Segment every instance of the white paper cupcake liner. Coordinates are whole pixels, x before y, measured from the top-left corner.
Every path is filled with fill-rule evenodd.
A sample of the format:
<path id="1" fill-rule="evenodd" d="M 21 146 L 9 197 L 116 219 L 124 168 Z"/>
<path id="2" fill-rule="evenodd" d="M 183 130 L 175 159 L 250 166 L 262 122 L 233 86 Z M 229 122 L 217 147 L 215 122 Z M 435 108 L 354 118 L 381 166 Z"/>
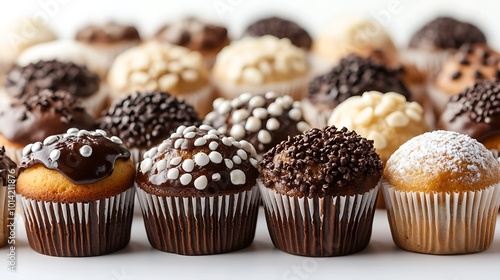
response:
<path id="1" fill-rule="evenodd" d="M 105 84 L 101 84 L 98 91 L 90 96 L 86 97 L 78 98 L 81 104 L 90 115 L 97 119 L 97 118 L 101 117 L 102 112 L 107 108 L 110 104 L 109 88 Z"/>
<path id="2" fill-rule="evenodd" d="M 432 52 L 412 49 L 408 49 L 402 52 L 402 56 L 403 60 L 408 62 L 416 66 L 418 70 L 424 73 L 429 77 L 432 77 L 437 74 L 441 67 L 444 62 L 453 55 L 453 52 L 445 50 L 441 51 L 436 51 Z"/>
<path id="3" fill-rule="evenodd" d="M 327 196 L 323 198 L 292 197 L 280 194 L 274 190 L 267 188 L 259 181 L 259 187 L 263 198 L 267 223 L 273 244 L 277 248 L 288 253 L 306 256 L 317 257 L 337 256 L 355 253 L 364 249 L 370 241 L 376 200 L 379 184 L 374 188 L 363 194 L 348 196 Z"/>
<path id="4" fill-rule="evenodd" d="M 492 243 L 499 206 L 500 190 L 500 184 L 496 184 L 482 190 L 457 193 L 441 193 L 407 192 L 397 190 L 387 182 L 383 182 L 383 191 L 387 207 L 387 211 L 393 239 L 397 246 L 409 251 L 433 254 L 459 254 L 479 252 L 487 249 Z"/>
<path id="5" fill-rule="evenodd" d="M 155 249 L 184 255 L 202 255 L 223 253 L 238 250 L 249 246 L 254 238 L 260 198 L 260 194 L 257 185 L 250 190 L 235 194 L 209 197 L 162 197 L 147 193 L 138 187 L 137 192 L 149 241 Z"/>
<path id="6" fill-rule="evenodd" d="M 7 186 L 3 184 L 2 180 L 0 180 L 0 247 L 1 247 L 7 244 L 7 240 L 9 235 L 9 231 L 7 227 L 8 223 L 8 190 Z"/>
<path id="7" fill-rule="evenodd" d="M 61 257 L 92 256 L 107 254 L 124 248 L 129 243 L 133 212 L 135 188 L 133 187 L 119 194 L 108 198 L 86 203 L 64 203 L 39 201 L 21 196 L 21 203 L 24 213 L 24 218 L 28 240 L 31 248 L 42 254 Z"/>
<path id="8" fill-rule="evenodd" d="M 301 103 L 302 103 L 304 115 L 304 119 L 314 128 L 322 128 L 328 125 L 328 121 L 331 116 L 333 109 L 327 108 L 327 106 L 323 104 L 323 106 L 315 106 L 307 97 L 302 99 Z"/>
<path id="9" fill-rule="evenodd" d="M 440 117 L 442 113 L 445 109 L 447 104 L 452 96 L 439 89 L 433 85 L 429 83 L 427 86 L 428 93 L 429 99 L 432 103 L 436 117 L 436 121 Z M 459 92 L 455 93 L 458 94 Z"/>
<path id="10" fill-rule="evenodd" d="M 212 86 L 208 85 L 195 92 L 185 94 L 177 95 L 176 98 L 184 101 L 188 104 L 192 106 L 199 115 L 201 119 L 212 110 L 212 104 L 215 98 L 214 90 Z"/>
<path id="11" fill-rule="evenodd" d="M 24 147 L 20 148 L 17 148 L 8 146 L 5 145 L 5 155 L 9 157 L 11 160 L 17 164 L 22 158 L 22 152 Z"/>

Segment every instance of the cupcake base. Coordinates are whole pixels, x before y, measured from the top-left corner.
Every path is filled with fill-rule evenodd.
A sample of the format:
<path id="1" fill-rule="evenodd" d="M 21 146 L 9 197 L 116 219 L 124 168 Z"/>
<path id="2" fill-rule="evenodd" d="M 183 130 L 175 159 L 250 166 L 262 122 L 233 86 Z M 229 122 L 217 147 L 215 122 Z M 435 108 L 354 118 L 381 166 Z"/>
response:
<path id="1" fill-rule="evenodd" d="M 153 248 L 162 251 L 185 255 L 206 255 L 224 253 L 242 249 L 250 245 L 254 238 L 260 198 L 260 194 L 257 187 L 241 193 L 211 197 L 163 197 L 150 194 L 137 187 L 137 192 L 143 215 L 148 239 Z"/>

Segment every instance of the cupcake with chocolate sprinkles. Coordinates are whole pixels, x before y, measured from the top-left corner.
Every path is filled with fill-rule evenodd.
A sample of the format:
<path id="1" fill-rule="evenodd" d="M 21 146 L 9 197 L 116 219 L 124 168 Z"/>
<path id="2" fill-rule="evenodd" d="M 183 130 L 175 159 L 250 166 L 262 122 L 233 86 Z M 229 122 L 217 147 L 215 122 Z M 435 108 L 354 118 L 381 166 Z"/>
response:
<path id="1" fill-rule="evenodd" d="M 244 93 L 232 100 L 226 100 L 222 98 L 215 100 L 213 105 L 214 110 L 205 117 L 204 123 L 215 128 L 221 133 L 232 137 L 238 140 L 245 140 L 251 143 L 255 148 L 259 157 L 276 145 L 290 136 L 295 136 L 311 128 L 309 124 L 304 120 L 302 107 L 300 101 L 294 101 L 292 97 L 285 95 L 280 97 L 273 92 L 269 92 L 263 95 L 255 95 L 248 93 Z"/>
<path id="2" fill-rule="evenodd" d="M 136 185 L 149 242 L 157 250 L 185 255 L 204 255 L 224 253 L 241 249 L 250 245 L 254 237 L 260 199 L 260 195 L 256 182 L 259 173 L 255 150 L 251 144 L 246 141 L 237 141 L 233 138 L 224 136 L 210 126 L 202 125 L 186 127 L 182 125 L 167 139 L 147 152 L 137 168 Z"/>
<path id="3" fill-rule="evenodd" d="M 61 133 L 73 127 L 90 130 L 94 128 L 94 120 L 71 94 L 63 90 L 54 91 L 47 89 L 43 89 L 37 94 L 28 96 L 5 103 L 0 103 L 0 123 L 4 123 L 0 128 L 0 144 L 5 146 L 7 155 L 16 162 L 21 158 L 21 152 L 24 146 L 30 143 L 40 142 L 50 135 Z"/>
<path id="4" fill-rule="evenodd" d="M 148 93 L 135 93 L 115 102 L 98 122 L 98 126 L 103 130 L 112 135 L 116 135 L 121 138 L 131 151 L 132 158 L 136 163 L 141 161 L 144 153 L 152 147 L 157 145 L 175 131 L 181 125 L 188 126 L 201 124 L 201 121 L 193 107 L 179 100 L 167 93 L 161 92 L 150 92 Z"/>
<path id="5" fill-rule="evenodd" d="M 62 257 L 78 257 L 104 255 L 124 248 L 129 243 L 135 192 L 134 184 L 135 169 L 128 150 L 121 140 L 115 136 L 108 137 L 102 130 L 90 131 L 71 128 L 64 133 L 49 136 L 39 142 L 28 144 L 23 150 L 23 157 L 19 164 L 19 175 L 16 188 L 24 214 L 24 218 L 28 240 L 32 249 L 41 254 Z"/>
<path id="6" fill-rule="evenodd" d="M 327 121 L 335 107 L 350 97 L 362 95 L 366 91 L 395 92 L 402 94 L 407 100 L 411 100 L 411 95 L 401 78 L 401 73 L 399 68 L 390 68 L 381 63 L 371 59 L 362 57 L 355 55 L 349 55 L 340 61 L 340 63 L 329 72 L 312 80 L 309 85 L 308 94 L 303 100 L 305 115 L 305 119 L 314 127 L 323 127 L 327 125 Z"/>
<path id="7" fill-rule="evenodd" d="M 321 129 L 313 129 L 282 142 L 265 154 L 261 164 L 261 181 L 259 185 L 263 198 L 268 226 L 273 244 L 282 251 L 293 254 L 316 257 L 340 256 L 359 252 L 367 246 L 370 240 L 376 201 L 383 165 L 374 149 L 372 140 L 368 140 L 345 128 L 339 129 L 332 126 Z"/>

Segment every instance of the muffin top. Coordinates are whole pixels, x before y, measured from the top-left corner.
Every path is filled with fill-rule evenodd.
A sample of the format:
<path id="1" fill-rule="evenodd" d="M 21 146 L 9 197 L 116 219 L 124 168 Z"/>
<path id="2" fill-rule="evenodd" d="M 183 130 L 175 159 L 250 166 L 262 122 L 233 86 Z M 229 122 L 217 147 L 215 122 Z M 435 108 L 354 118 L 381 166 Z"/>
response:
<path id="1" fill-rule="evenodd" d="M 454 95 L 468 87 L 470 87 L 477 81 L 481 79 L 500 79 L 500 54 L 483 44 L 476 44 L 474 45 L 466 44 L 461 47 L 457 53 L 443 64 L 435 80 L 435 86 L 442 91 L 450 95 Z"/>
<path id="2" fill-rule="evenodd" d="M 374 141 L 374 146 L 382 161 L 386 162 L 390 156 L 397 148 L 408 140 L 417 135 L 427 132 L 429 129 L 425 121 L 422 106 L 416 102 L 407 102 L 404 96 L 397 93 L 391 92 L 385 94 L 375 91 L 366 92 L 361 96 L 354 96 L 349 98 L 334 109 L 332 114 L 328 122 L 329 125 L 334 125 L 338 127 L 345 127 L 358 133 L 362 136 Z"/>
<path id="3" fill-rule="evenodd" d="M 0 146 L 0 174 L 1 182 L 3 182 L 3 187 L 8 185 L 8 179 L 10 179 L 13 177 L 9 177 L 9 173 L 11 175 L 15 175 L 17 172 L 17 166 L 5 153 L 5 148 L 4 146 Z M 10 172 L 13 168 L 15 172 Z"/>
<path id="4" fill-rule="evenodd" d="M 384 177 L 395 189 L 405 191 L 414 191 L 430 193 L 443 192 L 449 193 L 454 192 L 474 191 L 486 188 L 500 181 L 500 164 L 490 151 L 476 140 L 468 136 L 455 132 L 438 130 L 414 137 L 400 147 L 389 159 L 384 171 Z"/>
<path id="5" fill-rule="evenodd" d="M 379 62 L 366 58 L 351 54 L 341 60 L 340 63 L 329 72 L 323 75 L 317 77 L 310 82 L 308 97 L 311 102 L 333 108 L 344 101 L 349 97 L 362 95 L 365 91 L 397 92 L 403 95 L 407 100 L 411 100 L 411 94 L 401 80 L 401 72 L 399 68 L 390 68 Z"/>
<path id="6" fill-rule="evenodd" d="M 37 93 L 45 88 L 53 91 L 62 90 L 67 92 L 76 97 L 87 97 L 97 92 L 100 86 L 100 79 L 98 75 L 90 71 L 84 66 L 79 66 L 71 62 L 62 62 L 54 60 L 48 61 L 40 61 L 35 63 L 31 63 L 25 66 L 14 66 L 7 74 L 5 84 L 6 92 L 13 96 L 18 98 L 22 96 L 39 94 Z"/>
<path id="7" fill-rule="evenodd" d="M 442 129 L 454 131 L 468 135 L 476 139 L 481 142 L 486 140 L 489 137 L 500 135 L 500 82 L 491 80 L 480 80 L 471 87 L 464 90 L 458 94 L 451 97 L 442 114 L 438 123 L 438 127 Z"/>
<path id="8" fill-rule="evenodd" d="M 176 130 L 179 125 L 196 125 L 202 123 L 193 107 L 179 100 L 167 93 L 161 92 L 149 92 L 147 93 L 135 93 L 129 96 L 123 98 L 113 104 L 99 121 L 99 127 L 111 135 L 116 135 L 122 139 L 128 147 L 151 147 L 158 144 Z"/>
<path id="9" fill-rule="evenodd" d="M 134 41 L 140 41 L 141 39 L 138 31 L 135 26 L 129 25 L 119 24 L 115 22 L 109 22 L 105 24 L 91 24 L 79 29 L 75 36 L 75 40 L 86 43 L 91 43 L 107 44 L 123 42 Z"/>
<path id="10" fill-rule="evenodd" d="M 190 17 L 165 25 L 158 30 L 154 36 L 155 39 L 161 42 L 177 45 L 189 48 L 189 49 L 202 52 L 207 51 L 213 51 L 217 52 L 229 43 L 228 32 L 225 27 L 204 22 L 196 18 Z"/>
<path id="11" fill-rule="evenodd" d="M 372 140 L 368 140 L 345 128 L 338 129 L 332 125 L 321 129 L 314 128 L 280 143 L 265 154 L 261 164 L 261 176 L 263 184 L 279 193 L 297 197 L 323 197 L 327 195 L 335 196 L 344 195 L 349 196 L 364 193 L 375 187 L 381 178 L 383 165 L 374 149 Z"/>
<path id="12" fill-rule="evenodd" d="M 67 92 L 63 91 L 53 91 L 46 89 L 34 95 L 14 101 L 11 103 L 2 103 L 0 110 L 0 122 L 5 124 L 0 127 L 0 134 L 8 140 L 17 144 L 24 145 L 42 140 L 50 135 L 62 133 L 70 128 L 75 127 L 86 129 L 92 129 L 94 126 L 94 120 L 79 104 L 76 99 Z"/>
<path id="13" fill-rule="evenodd" d="M 192 126 L 188 127 L 180 126 L 177 131 L 159 145 L 146 152 L 143 160 L 138 166 L 136 181 L 139 187 L 149 193 L 159 196 L 170 196 L 193 197 L 216 196 L 236 193 L 248 190 L 255 186 L 259 172 L 257 168 L 256 152 L 252 145 L 246 141 L 237 141 L 233 138 L 221 135 L 218 131 L 207 125 L 202 125 L 198 127 Z"/>
<path id="14" fill-rule="evenodd" d="M 457 49 L 467 43 L 486 43 L 486 37 L 480 29 L 474 25 L 467 22 L 463 22 L 450 17 L 439 17 L 420 28 L 411 38 L 409 43 L 409 47 L 432 51 L 446 49 Z"/>
<path id="15" fill-rule="evenodd" d="M 277 17 L 267 17 L 259 20 L 249 25 L 245 31 L 243 36 L 258 37 L 266 35 L 271 35 L 281 39 L 282 38 L 288 38 L 292 44 L 300 48 L 307 50 L 311 49 L 312 43 L 312 38 L 306 30 L 296 23 L 292 21 L 283 18 Z"/>
<path id="16" fill-rule="evenodd" d="M 310 125 L 304 121 L 302 107 L 299 101 L 294 102 L 292 98 L 287 95 L 280 97 L 273 92 L 269 92 L 264 95 L 253 95 L 249 93 L 245 93 L 232 100 L 226 100 L 222 98 L 216 99 L 213 104 L 214 110 L 205 117 L 204 123 L 213 127 L 221 133 L 232 137 L 238 140 L 246 140 L 252 144 L 256 149 L 258 154 L 262 154 L 290 136 L 299 134 L 310 128 Z"/>
<path id="17" fill-rule="evenodd" d="M 116 91 L 126 94 L 130 94 L 134 92 L 161 91 L 168 92 L 175 96 L 185 93 L 189 93 L 200 89 L 208 84 L 208 71 L 203 64 L 201 54 L 183 47 L 155 42 L 149 42 L 129 49 L 118 56 L 113 63 L 108 75 L 108 81 L 111 87 Z"/>
<path id="18" fill-rule="evenodd" d="M 233 42 L 222 50 L 217 56 L 213 71 L 213 75 L 219 80 L 234 84 L 253 85 L 260 85 L 264 83 L 282 82 L 286 81 L 307 75 L 309 68 L 305 52 L 301 49 L 293 45 L 288 38 L 279 39 L 270 35 L 266 35 L 258 38 L 249 37 Z"/>

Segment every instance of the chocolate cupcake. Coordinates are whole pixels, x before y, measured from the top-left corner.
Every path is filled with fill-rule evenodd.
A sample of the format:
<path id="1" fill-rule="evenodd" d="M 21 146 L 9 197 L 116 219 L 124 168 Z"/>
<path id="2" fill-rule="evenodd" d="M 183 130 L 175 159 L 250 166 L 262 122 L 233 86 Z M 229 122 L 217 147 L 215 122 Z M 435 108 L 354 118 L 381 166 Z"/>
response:
<path id="1" fill-rule="evenodd" d="M 2 145 L 0 148 L 0 247 L 7 245 L 9 238 L 12 238 L 10 233 L 12 229 L 11 224 L 14 218 L 15 198 L 15 187 L 17 176 L 17 167 L 15 163 L 5 154 L 5 150 Z"/>
<path id="2" fill-rule="evenodd" d="M 138 167 L 136 180 L 138 196 L 142 211 L 149 241 L 155 249 L 185 255 L 202 255 L 223 253 L 241 249 L 250 245 L 254 237 L 260 197 L 256 181 L 259 174 L 255 151 L 252 145 L 245 141 L 237 141 L 233 138 L 223 136 L 206 124 L 199 127 L 192 126 L 188 127 L 181 126 L 167 139 L 147 152 Z"/>
<path id="3" fill-rule="evenodd" d="M 53 91 L 66 91 L 79 100 L 81 104 L 92 116 L 96 117 L 100 116 L 101 112 L 109 105 L 109 98 L 108 91 L 96 73 L 90 71 L 84 66 L 79 66 L 70 62 L 63 62 L 52 60 L 50 61 L 40 61 L 23 67 L 19 66 L 13 67 L 7 74 L 5 86 L 6 93 L 14 98 L 22 98 L 27 96 L 36 95 L 42 90 L 47 89 Z"/>
<path id="4" fill-rule="evenodd" d="M 329 72 L 312 80 L 309 84 L 308 95 L 303 101 L 306 120 L 314 127 L 322 127 L 326 125 L 327 121 L 335 107 L 350 97 L 362 95 L 366 91 L 395 92 L 402 94 L 407 100 L 411 100 L 411 95 L 401 79 L 401 73 L 399 68 L 390 68 L 383 64 L 368 58 L 364 58 L 356 55 L 349 55 L 341 60 L 339 65 L 335 67 Z"/>
<path id="5" fill-rule="evenodd" d="M 273 244 L 282 251 L 293 254 L 316 257 L 339 256 L 359 252 L 367 246 L 370 240 L 376 199 L 383 166 L 373 147 L 373 141 L 368 140 L 345 128 L 339 130 L 332 126 L 321 129 L 313 129 L 282 142 L 265 154 L 261 166 L 261 181 L 260 188 L 263 198 L 268 227 Z"/>
<path id="6" fill-rule="evenodd" d="M 264 95 L 253 95 L 249 93 L 244 93 L 232 100 L 226 100 L 222 98 L 215 100 L 213 106 L 214 110 L 205 117 L 204 123 L 213 127 L 221 133 L 239 140 L 245 140 L 251 143 L 255 148 L 259 157 L 276 145 L 290 136 L 295 136 L 309 129 L 310 125 L 304 121 L 302 107 L 299 101 L 294 101 L 290 96 L 286 95 L 280 97 L 273 92 L 269 92 Z"/>
<path id="7" fill-rule="evenodd" d="M 210 68 L 214 65 L 216 55 L 226 46 L 230 43 L 227 30 L 225 27 L 218 25 L 204 22 L 196 18 L 190 17 L 162 26 L 154 36 L 154 40 L 165 43 L 177 45 L 189 48 L 191 50 L 200 52 L 204 58 L 207 67 Z"/>
<path id="8" fill-rule="evenodd" d="M 115 102 L 108 110 L 98 122 L 98 126 L 110 135 L 116 135 L 121 138 L 130 150 L 133 161 L 137 163 L 142 161 L 142 157 L 145 152 L 165 139 L 173 133 L 181 125 L 188 126 L 201 124 L 201 121 L 193 107 L 179 100 L 167 93 L 159 92 L 150 92 L 148 93 L 135 93 Z"/>
<path id="9" fill-rule="evenodd" d="M 107 254 L 124 248 L 129 243 L 135 191 L 134 184 L 135 170 L 127 148 L 117 136 L 107 137 L 103 131 L 90 132 L 85 130 L 69 129 L 66 133 L 49 136 L 42 141 L 27 145 L 23 151 L 23 157 L 19 164 L 19 176 L 16 190 L 20 194 L 28 240 L 31 248 L 42 254 L 61 257 L 92 256 Z"/>
<path id="10" fill-rule="evenodd" d="M 31 95 L 8 103 L 0 103 L 0 123 L 5 124 L 0 127 L 0 145 L 5 146 L 7 155 L 16 162 L 21 158 L 21 152 L 24 146 L 30 143 L 40 142 L 50 135 L 62 133 L 70 128 L 75 127 L 89 130 L 94 128 L 94 120 L 79 104 L 77 100 L 66 91 L 53 91 L 46 89 L 35 95 Z"/>
<path id="11" fill-rule="evenodd" d="M 282 38 L 288 38 L 292 44 L 298 47 L 308 51 L 311 49 L 312 43 L 312 39 L 309 33 L 302 27 L 296 23 L 292 21 L 279 17 L 267 17 L 259 20 L 249 25 L 244 32 L 243 36 L 256 37 L 260 37 L 266 35 L 271 35 L 281 39 Z"/>

